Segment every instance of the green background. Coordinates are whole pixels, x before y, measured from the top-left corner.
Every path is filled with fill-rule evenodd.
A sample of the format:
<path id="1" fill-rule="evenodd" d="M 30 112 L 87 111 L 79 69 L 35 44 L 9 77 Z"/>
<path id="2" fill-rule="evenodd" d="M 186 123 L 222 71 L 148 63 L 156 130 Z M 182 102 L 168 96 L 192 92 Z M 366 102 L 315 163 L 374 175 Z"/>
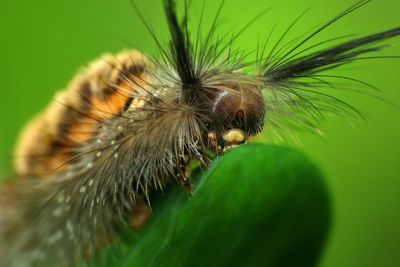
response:
<path id="1" fill-rule="evenodd" d="M 21 1 L 1 0 L 0 5 L 0 85 L 0 122 L 0 176 L 11 176 L 12 149 L 19 129 L 51 100 L 54 92 L 64 87 L 81 66 L 105 52 L 115 52 L 134 46 L 149 53 L 156 53 L 156 48 L 150 36 L 139 21 L 128 1 L 78 1 Z M 388 267 L 400 266 L 400 153 L 400 110 L 373 98 L 355 94 L 348 94 L 343 97 L 367 115 L 367 122 L 345 120 L 341 118 L 328 118 L 324 125 L 325 135 L 323 139 L 310 134 L 297 134 L 299 142 L 298 146 L 315 161 L 326 175 L 333 199 L 335 214 L 331 238 L 321 264 L 322 267 L 379 266 Z M 246 3 L 238 0 L 229 0 L 221 14 L 224 19 L 221 31 L 231 28 L 238 29 L 262 9 L 269 6 L 274 8 L 240 37 L 236 45 L 250 51 L 257 46 L 258 36 L 265 37 L 273 25 L 277 22 L 277 32 L 281 32 L 305 9 L 313 7 L 289 36 L 293 38 L 330 18 L 354 3 L 354 1 L 305 1 L 250 0 Z M 318 40 L 348 34 L 367 34 L 400 25 L 400 0 L 377 0 L 347 17 L 328 29 Z M 400 104 L 400 60 L 377 60 L 361 62 L 345 68 L 342 73 L 371 83 L 384 90 L 383 97 Z M 168 37 L 160 0 L 141 1 L 137 0 L 138 5 L 162 38 Z M 400 38 L 392 39 L 393 46 L 381 54 L 400 55 Z M 218 1 L 209 0 L 206 7 L 207 19 L 214 14 Z M 198 21 L 198 1 L 193 1 L 192 20 Z"/>

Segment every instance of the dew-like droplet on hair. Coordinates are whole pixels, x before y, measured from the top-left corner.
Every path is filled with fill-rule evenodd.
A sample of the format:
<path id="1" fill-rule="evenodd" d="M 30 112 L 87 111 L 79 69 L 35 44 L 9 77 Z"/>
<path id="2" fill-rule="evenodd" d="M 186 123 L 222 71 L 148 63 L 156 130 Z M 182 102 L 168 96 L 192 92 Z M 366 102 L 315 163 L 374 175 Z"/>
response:
<path id="1" fill-rule="evenodd" d="M 85 193 L 86 191 L 86 187 L 85 186 L 81 186 L 80 189 L 80 193 Z"/>

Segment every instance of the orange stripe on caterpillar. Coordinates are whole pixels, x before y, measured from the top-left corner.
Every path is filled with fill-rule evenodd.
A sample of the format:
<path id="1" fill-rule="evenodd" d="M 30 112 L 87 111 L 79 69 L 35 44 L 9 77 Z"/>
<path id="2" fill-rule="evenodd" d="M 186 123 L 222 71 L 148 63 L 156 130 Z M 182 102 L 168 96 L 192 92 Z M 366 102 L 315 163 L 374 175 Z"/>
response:
<path id="1" fill-rule="evenodd" d="M 140 52 L 133 50 L 120 53 L 115 56 L 108 54 L 90 64 L 88 68 L 77 75 L 66 89 L 56 94 L 53 102 L 24 129 L 20 136 L 16 147 L 14 164 L 16 173 L 23 177 L 46 177 L 55 170 L 60 171 L 65 169 L 65 163 L 72 159 L 75 155 L 74 149 L 81 146 L 91 138 L 96 132 L 100 122 L 119 115 L 132 100 L 132 95 L 143 95 L 144 91 L 140 88 L 145 85 L 148 79 L 148 59 Z M 135 99 L 136 104 L 141 99 Z"/>

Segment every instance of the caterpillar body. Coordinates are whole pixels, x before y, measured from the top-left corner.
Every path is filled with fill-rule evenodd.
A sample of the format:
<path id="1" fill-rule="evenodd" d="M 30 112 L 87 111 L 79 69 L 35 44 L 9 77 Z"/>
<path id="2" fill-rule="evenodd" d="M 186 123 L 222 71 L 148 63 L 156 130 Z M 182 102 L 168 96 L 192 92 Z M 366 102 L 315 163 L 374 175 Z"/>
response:
<path id="1" fill-rule="evenodd" d="M 149 215 L 147 205 L 149 192 L 160 190 L 171 181 L 177 181 L 191 192 L 190 173 L 187 167 L 189 161 L 196 160 L 206 169 L 213 157 L 246 142 L 266 128 L 280 126 L 283 121 L 315 129 L 320 112 L 344 113 L 357 111 L 345 103 L 317 90 L 327 85 L 320 74 L 365 57 L 369 53 L 377 52 L 386 47 L 378 42 L 400 35 L 400 27 L 378 33 L 333 44 L 327 48 L 319 49 L 320 43 L 307 48 L 302 47 L 317 34 L 338 20 L 369 2 L 361 0 L 301 40 L 279 48 L 277 43 L 266 57 L 261 51 L 261 60 L 255 64 L 254 71 L 249 71 L 242 53 L 231 48 L 231 42 L 224 43 L 214 37 L 218 15 L 204 41 L 190 42 L 186 14 L 181 23 L 177 18 L 174 0 L 164 0 L 164 6 L 171 35 L 170 46 L 165 47 L 155 38 L 160 47 L 161 59 L 156 59 L 135 50 L 128 50 L 115 55 L 105 55 L 76 76 L 68 87 L 56 95 L 56 100 L 28 125 L 21 135 L 16 151 L 15 171 L 20 179 L 2 188 L 0 199 L 0 260 L 3 266 L 83 266 L 126 225 L 141 226 Z M 339 39 L 333 39 L 322 43 L 329 44 Z"/>

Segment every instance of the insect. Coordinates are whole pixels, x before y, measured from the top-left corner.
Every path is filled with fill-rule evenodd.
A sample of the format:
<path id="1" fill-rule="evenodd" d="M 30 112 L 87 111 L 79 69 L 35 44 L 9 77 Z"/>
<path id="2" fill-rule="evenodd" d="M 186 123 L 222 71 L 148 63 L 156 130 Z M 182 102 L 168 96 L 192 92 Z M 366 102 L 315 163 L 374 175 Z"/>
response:
<path id="1" fill-rule="evenodd" d="M 112 240 L 120 229 L 128 225 L 141 226 L 148 216 L 149 192 L 160 190 L 170 182 L 177 181 L 188 191 L 192 191 L 188 163 L 195 160 L 206 169 L 214 157 L 250 140 L 264 129 L 268 131 L 286 124 L 314 129 L 322 112 L 345 113 L 358 113 L 350 105 L 317 89 L 333 85 L 324 81 L 329 71 L 362 59 L 372 59 L 371 53 L 378 52 L 387 46 L 381 42 L 400 35 L 400 27 L 357 38 L 337 38 L 314 44 L 309 42 L 323 30 L 370 1 L 358 2 L 304 37 L 288 43 L 284 42 L 287 31 L 271 48 L 259 47 L 256 62 L 246 62 L 246 54 L 232 48 L 232 43 L 240 34 L 217 36 L 218 14 L 213 20 L 211 28 L 203 38 L 200 26 L 195 41 L 189 31 L 187 11 L 179 21 L 174 0 L 164 0 L 164 6 L 171 37 L 169 44 L 164 46 L 145 22 L 161 51 L 161 58 L 154 58 L 136 50 L 125 51 L 115 55 L 107 55 L 92 63 L 88 68 L 73 79 L 70 85 L 56 96 L 56 100 L 25 128 L 21 136 L 16 154 L 24 156 L 16 158 L 15 171 L 21 179 L 3 188 L 0 207 L 1 223 L 0 249 L 1 259 L 6 266 L 81 266 L 95 256 L 100 248 Z M 341 77 L 361 83 L 356 79 Z"/>

